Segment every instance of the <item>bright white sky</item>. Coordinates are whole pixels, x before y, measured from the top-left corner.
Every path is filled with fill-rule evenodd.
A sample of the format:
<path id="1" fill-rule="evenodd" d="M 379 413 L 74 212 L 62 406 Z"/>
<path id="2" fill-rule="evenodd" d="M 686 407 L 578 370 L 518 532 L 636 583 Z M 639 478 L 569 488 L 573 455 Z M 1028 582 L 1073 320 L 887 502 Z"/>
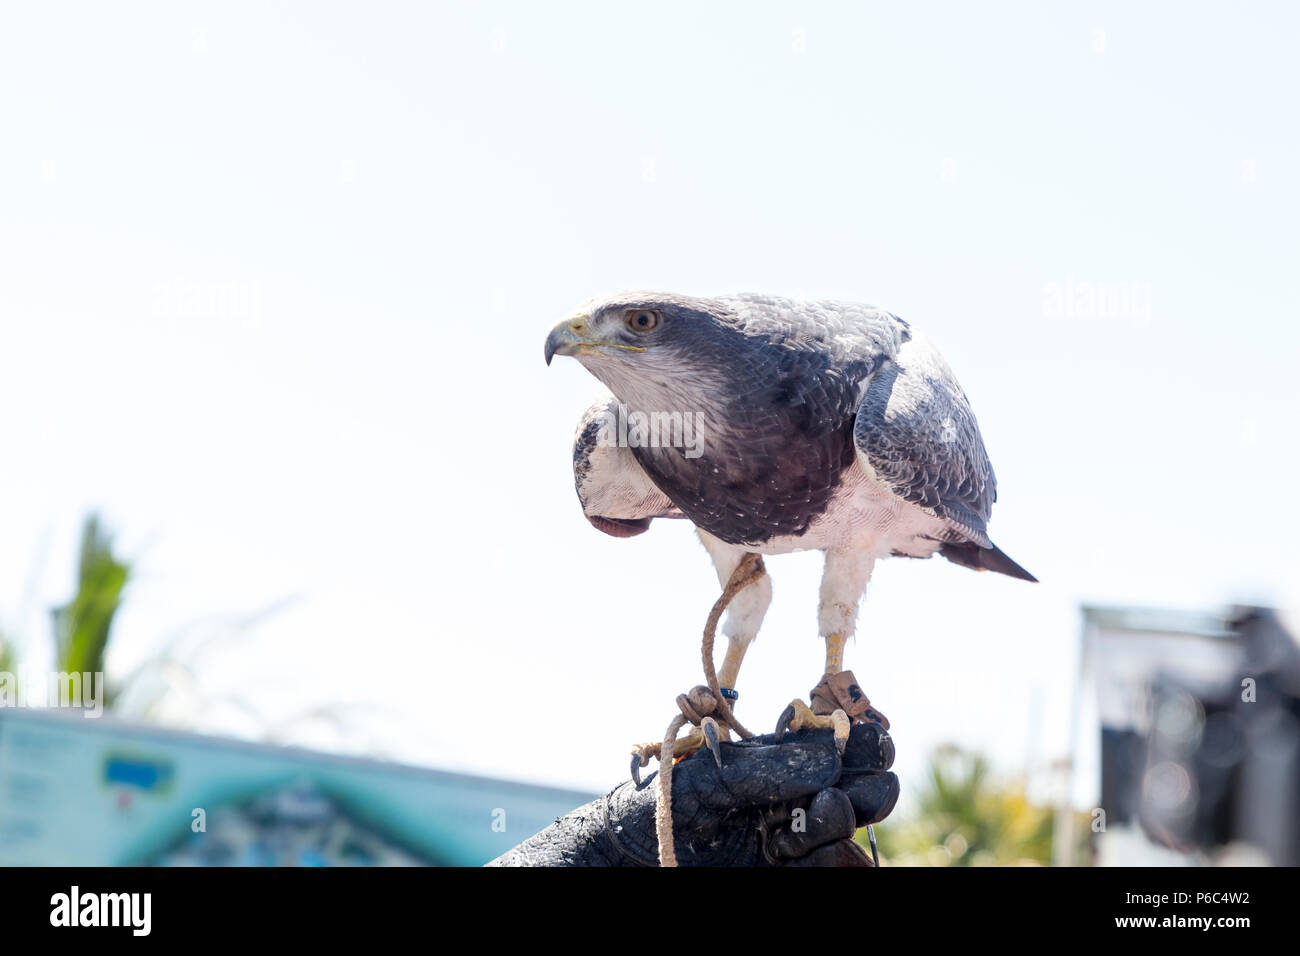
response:
<path id="1" fill-rule="evenodd" d="M 69 594 L 77 529 L 86 509 L 101 508 L 139 564 L 109 664 L 121 676 L 191 622 L 299 596 L 296 605 L 201 658 L 200 699 L 177 702 L 172 718 L 205 729 L 256 734 L 267 726 L 216 700 L 237 692 L 290 740 L 336 746 L 338 735 L 283 721 L 327 705 L 405 760 L 603 790 L 624 775 L 628 743 L 661 736 L 676 694 L 699 681 L 699 631 L 717 588 L 708 559 L 685 523 L 663 522 L 631 542 L 600 535 L 581 516 L 571 484 L 570 443 L 575 420 L 600 387 L 576 362 L 542 363 L 543 337 L 560 314 L 593 294 L 631 286 L 702 294 L 753 291 L 870 301 L 903 316 L 938 342 L 970 395 L 1001 482 L 992 537 L 1043 581 L 1038 587 L 933 561 L 879 566 L 847 662 L 893 722 L 904 781 L 916 781 L 927 749 L 949 739 L 983 748 L 1008 770 L 1064 752 L 1081 600 L 1201 608 L 1239 599 L 1300 604 L 1296 476 L 1300 142 L 1294 120 L 1296 11 L 1286 6 L 911 4 L 223 4 L 9 4 L 0 18 L 0 618 L 39 667 L 48 641 L 44 609 Z M 820 675 L 815 607 L 820 555 L 772 558 L 776 601 L 741 676 L 741 719 L 763 729 Z M 1100 282 L 1138 295 L 1127 314 L 1100 314 L 1078 291 Z"/>

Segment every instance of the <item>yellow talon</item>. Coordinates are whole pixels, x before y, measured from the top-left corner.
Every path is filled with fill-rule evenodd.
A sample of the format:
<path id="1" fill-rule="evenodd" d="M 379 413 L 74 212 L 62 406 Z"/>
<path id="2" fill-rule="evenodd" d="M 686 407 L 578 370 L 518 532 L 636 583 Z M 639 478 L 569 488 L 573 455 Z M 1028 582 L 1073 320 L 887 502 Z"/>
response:
<path id="1" fill-rule="evenodd" d="M 783 721 L 791 730 L 832 728 L 834 741 L 839 752 L 843 753 L 848 742 L 851 722 L 843 709 L 837 709 L 829 715 L 819 715 L 814 713 L 804 701 L 796 699 L 789 706 L 788 710 L 793 712 L 788 721 Z"/>

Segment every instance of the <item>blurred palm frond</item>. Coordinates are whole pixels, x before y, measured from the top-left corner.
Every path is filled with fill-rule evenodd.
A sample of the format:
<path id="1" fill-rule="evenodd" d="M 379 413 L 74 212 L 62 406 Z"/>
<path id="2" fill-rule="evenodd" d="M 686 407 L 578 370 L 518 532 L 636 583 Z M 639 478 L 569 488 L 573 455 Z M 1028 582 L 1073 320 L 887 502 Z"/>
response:
<path id="1" fill-rule="evenodd" d="M 65 673 L 104 673 L 106 653 L 110 638 L 114 617 L 121 605 L 123 593 L 131 575 L 131 565 L 114 555 L 112 535 L 104 528 L 98 514 L 90 514 L 83 525 L 76 591 L 71 601 L 52 610 L 56 654 L 55 670 Z M 106 694 L 106 704 L 112 698 Z"/>

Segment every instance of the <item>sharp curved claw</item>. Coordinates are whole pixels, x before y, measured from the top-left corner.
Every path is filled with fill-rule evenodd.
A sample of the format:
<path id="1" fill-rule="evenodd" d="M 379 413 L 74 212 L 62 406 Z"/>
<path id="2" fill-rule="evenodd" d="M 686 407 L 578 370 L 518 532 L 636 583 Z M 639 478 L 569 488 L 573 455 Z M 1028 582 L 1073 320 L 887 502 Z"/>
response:
<path id="1" fill-rule="evenodd" d="M 834 731 L 834 740 L 838 754 L 843 755 L 846 749 L 851 729 L 851 723 L 845 712 L 841 709 L 836 709 L 831 716 L 832 724 Z"/>
<path id="2" fill-rule="evenodd" d="M 780 743 L 794 718 L 795 712 L 793 705 L 788 705 L 779 716 L 774 734 L 775 742 Z"/>
<path id="3" fill-rule="evenodd" d="M 879 862 L 876 838 L 872 824 L 868 824 L 867 829 L 868 836 L 872 857 L 874 867 L 879 868 Z"/>
<path id="4" fill-rule="evenodd" d="M 712 754 L 718 769 L 723 768 L 723 762 L 721 754 L 719 735 L 716 721 L 711 718 L 707 717 L 700 723 L 706 745 Z"/>
<path id="5" fill-rule="evenodd" d="M 639 789 L 642 784 L 640 776 L 641 758 L 639 754 L 633 753 L 631 757 L 631 769 L 630 767 L 631 778 L 635 786 Z"/>

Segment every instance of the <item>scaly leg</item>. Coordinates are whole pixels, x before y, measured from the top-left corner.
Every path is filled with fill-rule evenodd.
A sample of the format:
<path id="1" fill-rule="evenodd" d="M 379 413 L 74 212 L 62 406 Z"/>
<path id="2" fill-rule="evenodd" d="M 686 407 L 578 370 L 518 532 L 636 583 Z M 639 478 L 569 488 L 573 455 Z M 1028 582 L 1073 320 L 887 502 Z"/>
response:
<path id="1" fill-rule="evenodd" d="M 834 674 L 843 670 L 843 657 L 848 638 L 846 634 L 838 633 L 832 633 L 825 636 L 826 646 L 826 657 L 825 674 Z"/>

